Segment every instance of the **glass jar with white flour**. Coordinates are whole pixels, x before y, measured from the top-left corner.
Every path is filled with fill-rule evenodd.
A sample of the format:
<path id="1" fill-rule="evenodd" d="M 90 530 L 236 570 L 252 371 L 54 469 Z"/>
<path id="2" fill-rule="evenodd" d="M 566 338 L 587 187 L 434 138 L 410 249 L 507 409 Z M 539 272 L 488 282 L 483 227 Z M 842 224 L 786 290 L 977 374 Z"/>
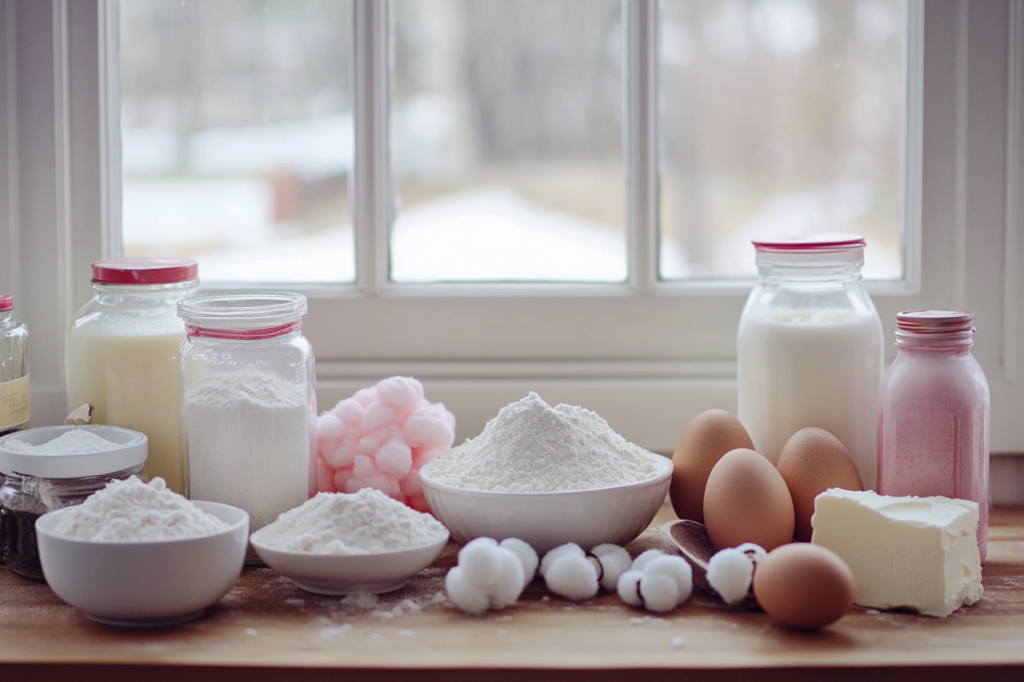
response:
<path id="1" fill-rule="evenodd" d="M 737 346 L 738 417 L 749 433 L 756 450 L 775 464 L 788 438 L 804 427 L 818 427 L 830 432 L 844 444 L 856 465 L 866 489 L 875 489 L 876 465 L 877 398 L 883 367 L 883 332 L 877 312 L 862 283 L 860 271 L 863 261 L 864 238 L 852 235 L 809 235 L 800 237 L 754 241 L 759 278 L 746 303 L 738 325 Z"/>
<path id="2" fill-rule="evenodd" d="M 216 292 L 195 294 L 179 301 L 178 311 L 186 326 L 187 336 L 181 359 L 183 430 L 188 470 L 187 487 L 190 498 L 232 504 L 250 513 L 250 530 L 257 530 L 275 520 L 279 514 L 302 504 L 315 492 L 316 407 L 313 351 L 299 329 L 307 307 L 305 296 L 288 292 Z"/>
<path id="3" fill-rule="evenodd" d="M 144 433 L 148 438 L 149 455 L 143 473 L 146 478 L 162 477 L 169 488 L 180 493 L 185 489 L 180 437 L 180 348 L 185 339 L 185 326 L 175 312 L 177 301 L 198 286 L 198 266 L 194 260 L 171 258 L 130 258 L 100 261 L 92 264 L 93 297 L 76 315 L 68 330 L 65 357 L 67 388 L 66 394 L 68 411 L 86 403 L 92 405 L 92 422 L 123 427 Z"/>

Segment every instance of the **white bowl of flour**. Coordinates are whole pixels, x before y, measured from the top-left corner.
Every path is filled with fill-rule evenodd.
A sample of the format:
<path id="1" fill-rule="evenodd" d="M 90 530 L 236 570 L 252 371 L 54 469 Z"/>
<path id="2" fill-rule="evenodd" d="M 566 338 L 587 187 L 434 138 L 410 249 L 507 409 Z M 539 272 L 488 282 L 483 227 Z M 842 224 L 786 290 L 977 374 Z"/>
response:
<path id="1" fill-rule="evenodd" d="M 89 618 L 106 624 L 128 626 L 166 626 L 195 619 L 229 591 L 241 573 L 247 543 L 249 518 L 247 512 L 226 504 L 188 500 L 165 488 L 160 478 L 147 485 L 134 477 L 109 485 L 79 505 L 50 512 L 37 519 L 36 528 L 42 570 L 50 587 L 62 600 L 84 611 Z"/>
<path id="2" fill-rule="evenodd" d="M 571 541 L 587 549 L 602 543 L 624 545 L 636 538 L 653 519 L 666 498 L 673 469 L 671 460 L 629 443 L 593 411 L 570 405 L 549 406 L 534 392 L 500 410 L 479 435 L 426 464 L 419 473 L 430 510 L 448 527 L 455 542 L 464 543 L 477 537 L 518 538 L 530 544 L 539 554 Z"/>
<path id="3" fill-rule="evenodd" d="M 365 488 L 352 494 L 322 492 L 298 507 L 280 515 L 277 520 L 252 534 L 250 541 L 264 563 L 293 580 L 304 590 L 320 594 L 341 595 L 357 592 L 383 593 L 401 588 L 414 575 L 431 564 L 439 555 L 449 539 L 449 531 L 431 515 L 418 512 L 372 488 Z"/>

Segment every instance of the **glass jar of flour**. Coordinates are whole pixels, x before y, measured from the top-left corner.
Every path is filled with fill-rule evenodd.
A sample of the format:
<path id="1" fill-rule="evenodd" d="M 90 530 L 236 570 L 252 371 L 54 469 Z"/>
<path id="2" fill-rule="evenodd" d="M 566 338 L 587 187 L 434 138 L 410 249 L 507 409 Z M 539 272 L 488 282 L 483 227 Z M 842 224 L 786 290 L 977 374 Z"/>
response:
<path id="1" fill-rule="evenodd" d="M 305 296 L 288 292 L 215 292 L 190 295 L 178 302 L 178 312 L 185 323 L 187 335 L 181 358 L 183 433 L 188 472 L 187 489 L 191 499 L 220 502 L 240 507 L 249 513 L 252 532 L 275 520 L 280 513 L 303 504 L 315 491 L 316 407 L 313 351 L 299 329 L 307 307 Z"/>
<path id="2" fill-rule="evenodd" d="M 184 475 L 180 440 L 180 348 L 185 338 L 185 327 L 176 313 L 176 302 L 198 286 L 198 266 L 194 260 L 171 258 L 133 258 L 99 261 L 92 264 L 93 297 L 76 315 L 68 330 L 65 358 L 68 412 L 86 403 L 92 404 L 92 423 L 118 426 L 142 432 L 149 438 L 149 456 L 143 473 L 147 478 L 162 477 L 170 489 L 180 493 L 184 491 Z"/>
<path id="3" fill-rule="evenodd" d="M 860 279 L 865 239 L 852 235 L 810 235 L 802 237 L 754 241 L 759 277 L 740 317 L 737 340 L 738 418 L 748 431 L 756 450 L 775 464 L 787 440 L 802 427 L 819 427 L 833 434 L 847 448 L 867 489 L 875 489 L 876 462 L 877 396 L 882 375 L 883 333 L 878 314 Z"/>

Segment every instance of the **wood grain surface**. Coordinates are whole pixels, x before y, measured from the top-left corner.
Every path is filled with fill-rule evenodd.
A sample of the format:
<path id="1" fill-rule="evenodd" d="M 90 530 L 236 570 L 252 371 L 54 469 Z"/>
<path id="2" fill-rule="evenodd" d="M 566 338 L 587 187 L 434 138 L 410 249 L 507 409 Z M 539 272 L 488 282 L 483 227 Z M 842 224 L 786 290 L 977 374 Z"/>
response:
<path id="1" fill-rule="evenodd" d="M 269 568 L 247 568 L 230 593 L 196 622 L 163 629 L 123 629 L 96 624 L 60 600 L 44 585 L 27 582 L 0 566 L 0 682 L 44 680 L 272 680 L 366 680 L 550 679 L 623 680 L 633 678 L 687 680 L 845 680 L 849 679 L 1024 680 L 1024 509 L 995 509 L 992 515 L 988 561 L 983 569 L 985 594 L 981 602 L 943 619 L 854 607 L 842 620 L 819 632 L 805 633 L 773 626 L 760 611 L 737 611 L 699 590 L 672 614 L 658 615 L 628 607 L 613 593 L 575 604 L 552 595 L 536 580 L 512 608 L 478 617 L 466 616 L 443 597 L 443 576 L 456 560 L 457 547 L 451 544 L 437 561 L 400 590 L 374 599 L 327 597 L 307 593 Z M 671 547 L 654 528 L 675 517 L 666 505 L 646 533 L 628 547 L 634 555 L 649 547 Z"/>

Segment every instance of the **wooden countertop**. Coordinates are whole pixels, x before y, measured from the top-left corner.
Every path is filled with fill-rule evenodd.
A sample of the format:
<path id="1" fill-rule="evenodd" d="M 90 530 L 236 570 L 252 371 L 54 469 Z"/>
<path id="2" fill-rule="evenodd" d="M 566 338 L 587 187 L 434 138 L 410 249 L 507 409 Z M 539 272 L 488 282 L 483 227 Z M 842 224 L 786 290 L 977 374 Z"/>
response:
<path id="1" fill-rule="evenodd" d="M 700 591 L 672 614 L 661 616 L 628 607 L 614 594 L 575 604 L 551 595 L 536 581 L 512 608 L 478 617 L 468 617 L 443 599 L 443 577 L 456 558 L 457 547 L 450 545 L 436 562 L 399 591 L 372 599 L 326 597 L 307 593 L 268 568 L 247 568 L 231 592 L 199 620 L 173 628 L 128 630 L 98 625 L 58 599 L 46 586 L 25 581 L 0 566 L 0 682 L 44 680 L 175 680 L 372 680 L 541 679 L 620 680 L 639 675 L 649 679 L 698 680 L 926 679 L 933 680 L 1024 680 L 1024 509 L 995 509 L 992 515 L 988 561 L 983 569 L 985 594 L 980 603 L 942 619 L 854 608 L 841 621 L 818 633 L 797 632 L 770 625 L 763 613 L 733 611 Z M 664 544 L 657 531 L 649 531 L 629 547 L 632 553 Z M 674 518 L 670 508 L 664 507 L 652 527 Z"/>

